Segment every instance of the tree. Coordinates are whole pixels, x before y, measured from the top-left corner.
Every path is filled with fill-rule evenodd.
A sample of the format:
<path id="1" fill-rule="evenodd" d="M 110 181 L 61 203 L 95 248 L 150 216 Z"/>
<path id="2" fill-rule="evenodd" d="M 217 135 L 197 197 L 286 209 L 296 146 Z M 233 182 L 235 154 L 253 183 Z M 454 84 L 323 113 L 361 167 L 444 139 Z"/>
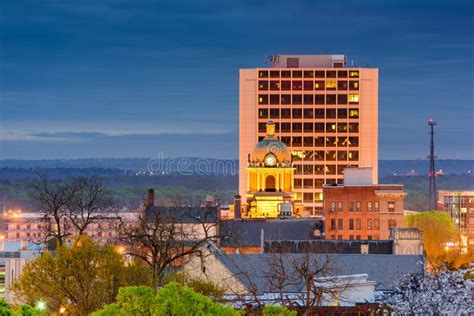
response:
<path id="1" fill-rule="evenodd" d="M 99 246 L 86 236 L 82 236 L 75 241 L 71 247 L 59 246 L 55 253 L 47 252 L 26 264 L 19 278 L 15 280 L 11 290 L 19 297 L 31 305 L 40 300 L 44 300 L 51 311 L 58 311 L 61 307 L 65 307 L 69 314 L 78 315 L 87 315 L 104 304 L 113 302 L 120 286 L 143 284 L 149 284 L 149 273 L 143 269 L 135 266 L 126 266 L 122 257 L 110 246 Z"/>
<path id="2" fill-rule="evenodd" d="M 456 257 L 460 255 L 460 235 L 455 225 L 447 213 L 434 211 L 433 211 L 405 216 L 405 222 L 407 227 L 415 227 L 420 229 L 423 234 L 423 244 L 427 257 L 427 261 L 431 267 L 436 269 L 445 265 L 453 261 Z"/>
<path id="3" fill-rule="evenodd" d="M 68 210 L 67 217 L 75 229 L 78 235 L 82 235 L 90 225 L 103 218 L 99 211 L 107 209 L 113 204 L 109 197 L 107 189 L 104 185 L 102 179 L 95 177 L 79 177 L 71 179 L 70 186 L 75 191 L 67 205 Z"/>
<path id="4" fill-rule="evenodd" d="M 195 292 L 189 287 L 172 282 L 158 290 L 155 296 L 152 295 L 153 291 L 151 288 L 141 287 L 123 288 L 119 290 L 116 303 L 105 306 L 91 315 L 95 316 L 150 315 L 215 315 L 232 316 L 242 314 L 238 311 L 235 311 L 232 307 L 213 302 L 210 298 Z"/>
<path id="5" fill-rule="evenodd" d="M 163 280 L 163 284 L 167 284 L 173 282 L 188 286 L 190 288 L 196 292 L 201 294 L 210 298 L 214 301 L 222 302 L 225 290 L 220 287 L 214 283 L 210 281 L 199 279 L 193 279 L 184 273 L 180 272 L 171 274 L 165 276 Z"/>
<path id="6" fill-rule="evenodd" d="M 67 213 L 66 209 L 73 197 L 75 192 L 74 188 L 68 183 L 60 181 L 52 181 L 42 174 L 38 174 L 38 178 L 31 183 L 31 197 L 35 200 L 44 216 L 45 223 L 42 227 L 45 232 L 44 241 L 51 239 L 55 239 L 61 245 L 63 245 L 65 239 L 69 234 L 64 226 L 64 218 L 66 217 Z"/>
<path id="7" fill-rule="evenodd" d="M 0 315 L 3 316 L 46 316 L 46 312 L 39 309 L 25 304 L 17 306 L 12 306 L 2 299 L 0 299 Z"/>
<path id="8" fill-rule="evenodd" d="M 264 316 L 296 316 L 298 312 L 294 311 L 291 311 L 285 306 L 265 305 L 262 312 Z"/>
<path id="9" fill-rule="evenodd" d="M 182 207 L 180 203 L 175 203 L 176 206 L 168 207 L 156 207 L 151 211 L 145 212 L 138 217 L 135 224 L 131 225 L 121 221 L 117 226 L 119 240 L 127 245 L 127 254 L 140 259 L 152 270 L 152 280 L 157 286 L 162 284 L 162 280 L 168 270 L 173 267 L 182 264 L 191 254 L 199 254 L 202 246 L 209 240 L 215 240 L 217 237 L 217 223 L 215 209 L 209 207 L 199 208 Z"/>
<path id="10" fill-rule="evenodd" d="M 474 313 L 474 304 L 472 304 L 472 295 L 473 287 L 472 283 L 464 279 L 464 272 L 459 270 L 455 271 L 451 271 L 444 269 L 437 271 L 428 271 L 424 276 L 414 275 L 410 275 L 400 282 L 395 292 L 388 294 L 383 298 L 383 302 L 399 314 L 403 315 L 407 314 L 414 315 L 420 314 L 437 315 L 468 315 Z"/>
<path id="11" fill-rule="evenodd" d="M 100 211 L 107 208 L 112 204 L 105 186 L 100 178 L 94 177 L 76 177 L 67 181 L 53 180 L 49 179 L 45 175 L 39 174 L 37 179 L 31 183 L 31 194 L 44 217 L 44 223 L 42 227 L 44 231 L 44 239 L 39 242 L 45 242 L 53 239 L 57 241 L 59 245 L 63 245 L 65 241 L 74 235 L 82 235 L 90 225 L 101 219 Z"/>

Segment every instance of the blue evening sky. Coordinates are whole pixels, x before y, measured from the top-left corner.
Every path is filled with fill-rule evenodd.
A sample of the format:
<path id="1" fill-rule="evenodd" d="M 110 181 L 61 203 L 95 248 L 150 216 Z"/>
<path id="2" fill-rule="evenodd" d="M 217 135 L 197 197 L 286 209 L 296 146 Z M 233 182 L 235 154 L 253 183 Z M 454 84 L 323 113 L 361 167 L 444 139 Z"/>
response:
<path id="1" fill-rule="evenodd" d="M 427 157 L 429 144 L 427 118 L 437 119 L 437 154 L 439 158 L 473 158 L 474 66 L 474 1 L 230 1 L 220 0 L 190 1 L 98 1 L 28 1 L 14 0 L 0 3 L 0 158 L 35 159 L 100 157 L 156 157 L 161 153 L 166 156 L 238 157 L 238 68 L 253 68 L 265 65 L 264 57 L 273 54 L 313 54 L 344 53 L 359 66 L 379 67 L 379 99 L 380 159 L 414 159 Z"/>

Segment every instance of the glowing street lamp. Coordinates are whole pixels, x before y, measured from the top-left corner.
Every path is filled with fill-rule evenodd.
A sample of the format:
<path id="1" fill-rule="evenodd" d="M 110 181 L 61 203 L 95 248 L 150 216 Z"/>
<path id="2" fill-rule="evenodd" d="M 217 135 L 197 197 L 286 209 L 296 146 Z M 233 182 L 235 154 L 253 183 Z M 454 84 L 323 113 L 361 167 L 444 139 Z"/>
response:
<path id="1" fill-rule="evenodd" d="M 45 302 L 40 300 L 40 301 L 37 302 L 36 307 L 38 310 L 42 311 L 46 309 L 46 304 Z"/>

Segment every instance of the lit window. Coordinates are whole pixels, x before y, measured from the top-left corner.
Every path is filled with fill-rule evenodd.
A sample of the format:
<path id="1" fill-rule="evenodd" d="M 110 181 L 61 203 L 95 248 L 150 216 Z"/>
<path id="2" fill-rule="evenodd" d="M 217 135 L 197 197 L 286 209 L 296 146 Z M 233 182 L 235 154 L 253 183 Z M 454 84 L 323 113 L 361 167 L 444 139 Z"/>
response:
<path id="1" fill-rule="evenodd" d="M 379 203 L 380 202 L 376 201 L 374 203 L 374 208 L 375 212 L 378 212 L 379 210 Z"/>
<path id="2" fill-rule="evenodd" d="M 372 212 L 372 202 L 368 201 L 370 202 L 367 202 L 367 210 L 368 212 Z"/>
<path id="3" fill-rule="evenodd" d="M 337 81 L 335 80 L 327 80 L 326 83 L 326 89 L 329 90 L 336 90 L 337 85 Z"/>
<path id="4" fill-rule="evenodd" d="M 352 104 L 358 104 L 359 102 L 359 95 L 357 94 L 350 94 L 348 95 L 349 103 Z"/>
<path id="5" fill-rule="evenodd" d="M 359 116 L 359 110 L 357 109 L 350 109 L 349 112 L 349 118 L 358 118 Z"/>
<path id="6" fill-rule="evenodd" d="M 359 71 L 357 70 L 351 70 L 349 73 L 349 77 L 352 78 L 359 78 Z"/>
<path id="7" fill-rule="evenodd" d="M 337 210 L 340 212 L 344 211 L 343 210 L 343 202 L 341 201 L 338 202 L 338 206 Z"/>

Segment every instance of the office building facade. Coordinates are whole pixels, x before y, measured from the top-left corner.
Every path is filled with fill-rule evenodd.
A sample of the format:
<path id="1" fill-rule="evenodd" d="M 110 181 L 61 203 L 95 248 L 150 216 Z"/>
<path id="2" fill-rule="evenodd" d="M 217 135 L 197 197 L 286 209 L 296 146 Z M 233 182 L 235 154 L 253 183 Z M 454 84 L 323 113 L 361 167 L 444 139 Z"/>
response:
<path id="1" fill-rule="evenodd" d="M 247 176 L 247 161 L 255 143 L 265 138 L 265 123 L 271 119 L 276 125 L 275 136 L 290 148 L 295 171 L 294 180 L 294 190 L 297 199 L 303 203 L 305 216 L 323 216 L 323 199 L 322 188 L 324 184 L 343 184 L 343 168 L 354 167 L 372 167 L 372 183 L 378 183 L 378 68 L 347 67 L 345 55 L 276 55 L 271 57 L 271 66 L 266 68 L 240 69 L 239 102 L 240 129 L 239 134 L 239 193 L 242 197 L 242 204 L 246 204 Z"/>

